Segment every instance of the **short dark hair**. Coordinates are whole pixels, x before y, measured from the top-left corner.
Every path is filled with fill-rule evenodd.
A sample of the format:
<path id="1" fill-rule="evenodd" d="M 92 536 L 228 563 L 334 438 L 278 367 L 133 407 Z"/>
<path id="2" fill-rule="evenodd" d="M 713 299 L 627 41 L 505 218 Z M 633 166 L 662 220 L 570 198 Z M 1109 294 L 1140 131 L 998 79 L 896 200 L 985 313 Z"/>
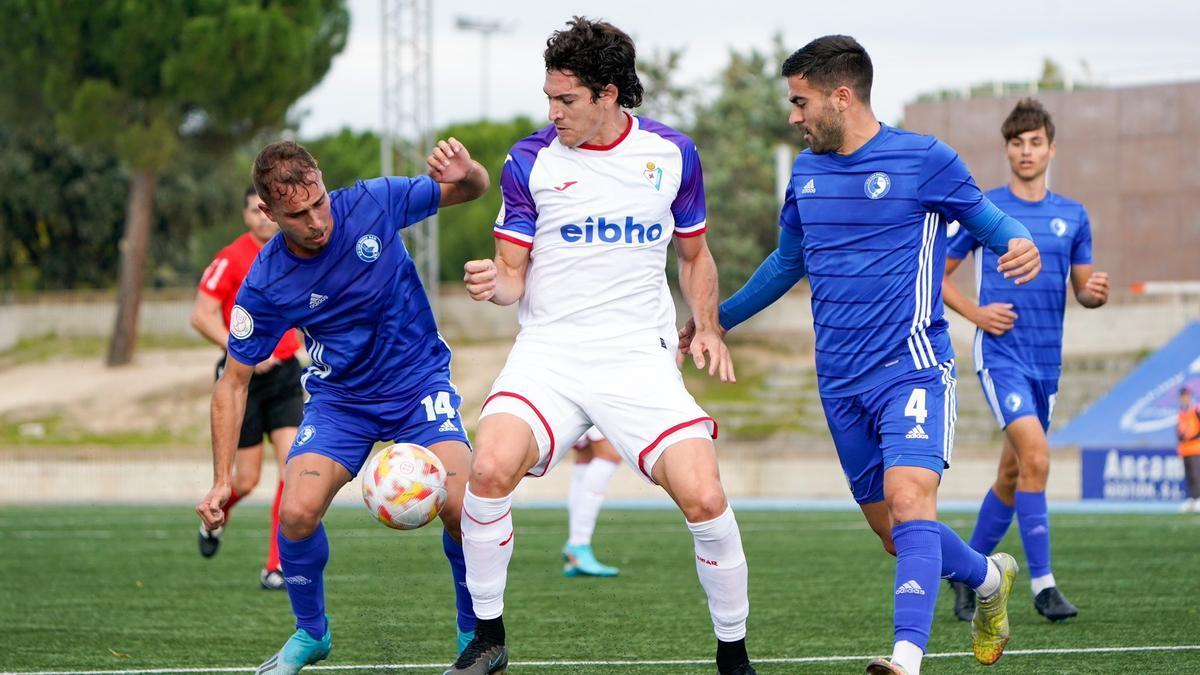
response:
<path id="1" fill-rule="evenodd" d="M 257 190 L 253 184 L 250 184 L 246 189 L 244 193 L 243 200 L 243 208 L 245 208 L 249 205 L 250 197 L 256 195 L 257 195 Z"/>
<path id="2" fill-rule="evenodd" d="M 302 186 L 309 186 L 318 184 L 311 177 L 313 173 L 319 171 L 317 161 L 304 147 L 293 141 L 276 141 L 261 149 L 254 162 L 252 172 L 252 181 L 255 192 L 270 206 L 274 203 L 272 196 L 281 198 Z"/>
<path id="3" fill-rule="evenodd" d="M 594 20 L 575 15 L 567 24 L 568 29 L 555 31 L 547 41 L 544 53 L 546 70 L 558 70 L 571 73 L 592 91 L 592 101 L 596 100 L 605 87 L 611 84 L 618 89 L 618 104 L 626 108 L 636 108 L 642 104 L 643 88 L 636 69 L 636 49 L 630 36 L 613 25 L 602 20 Z"/>
<path id="4" fill-rule="evenodd" d="M 863 103 L 869 103 L 873 78 L 873 66 L 868 53 L 853 37 L 842 35 L 828 35 L 815 39 L 789 56 L 781 66 L 782 77 L 801 76 L 814 86 L 827 94 L 838 87 L 848 86 Z"/>
<path id="5" fill-rule="evenodd" d="M 1051 115 L 1040 102 L 1032 98 L 1024 98 L 1017 103 L 1002 125 L 1001 132 L 1006 142 L 1024 133 L 1044 128 L 1049 141 L 1054 142 L 1055 128 Z"/>

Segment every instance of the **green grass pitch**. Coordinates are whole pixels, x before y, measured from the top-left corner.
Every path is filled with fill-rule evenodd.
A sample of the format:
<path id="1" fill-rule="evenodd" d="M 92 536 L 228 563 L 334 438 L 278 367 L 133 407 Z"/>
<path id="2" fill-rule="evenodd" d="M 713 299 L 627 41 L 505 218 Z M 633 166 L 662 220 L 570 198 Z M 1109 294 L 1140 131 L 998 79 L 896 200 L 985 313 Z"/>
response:
<path id="1" fill-rule="evenodd" d="M 239 507 L 218 557 L 204 561 L 195 550 L 197 520 L 187 507 L 72 507 L 0 509 L 0 671 L 59 671 L 253 667 L 274 652 L 293 629 L 285 593 L 259 590 L 257 576 L 266 543 L 266 509 Z M 618 579 L 568 579 L 561 576 L 559 552 L 567 531 L 565 510 L 516 510 L 515 556 L 510 571 L 505 615 L 512 661 L 583 661 L 704 660 L 703 665 L 512 666 L 509 673 L 713 673 L 714 639 L 682 517 L 674 511 L 605 510 L 594 543 L 601 560 L 622 567 Z M 1009 650 L 1077 649 L 1200 644 L 1200 517 L 1096 514 L 1053 517 L 1055 572 L 1066 594 L 1082 608 L 1079 619 L 1053 626 L 1034 614 L 1027 578 L 1022 572 L 1011 608 L 1013 635 Z M 890 653 L 892 562 L 856 512 L 742 511 L 738 515 L 750 568 L 749 650 L 759 659 Z M 333 550 L 326 578 L 335 649 L 324 665 L 447 664 L 453 659 L 453 598 L 437 527 L 400 534 L 374 523 L 363 508 L 334 508 L 326 520 Z M 1200 648 L 1176 651 L 1007 655 L 987 673 L 1200 673 Z M 930 653 L 970 651 L 968 626 L 952 620 L 949 592 L 941 593 Z M 761 663 L 759 673 L 860 673 L 864 660 Z M 926 659 L 924 673 L 985 672 L 969 655 Z M 968 514 L 946 514 L 945 519 L 965 534 L 973 522 Z M 1024 562 L 1015 528 L 1001 546 Z M 440 667 L 401 672 L 441 672 Z"/>

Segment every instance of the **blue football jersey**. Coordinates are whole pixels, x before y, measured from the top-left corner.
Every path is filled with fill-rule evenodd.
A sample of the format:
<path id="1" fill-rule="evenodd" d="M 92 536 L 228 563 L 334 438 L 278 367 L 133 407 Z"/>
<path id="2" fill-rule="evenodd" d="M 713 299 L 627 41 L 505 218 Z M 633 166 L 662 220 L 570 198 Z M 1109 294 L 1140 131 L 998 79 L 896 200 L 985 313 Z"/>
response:
<path id="1" fill-rule="evenodd" d="M 870 141 L 850 155 L 802 153 L 796 159 L 780 221 L 781 226 L 802 237 L 805 262 L 812 289 L 812 307 L 816 339 L 815 356 L 819 388 L 824 397 L 857 395 L 907 373 L 932 367 L 953 357 L 939 289 L 944 272 L 947 222 L 976 216 L 987 204 L 966 167 L 953 150 L 936 138 L 883 126 Z"/>
<path id="2" fill-rule="evenodd" d="M 255 364 L 267 358 L 286 329 L 300 328 L 313 363 L 302 377 L 305 388 L 313 396 L 368 402 L 398 398 L 420 386 L 426 377 L 449 369 L 450 351 L 439 335 L 431 308 L 413 262 L 398 231 L 435 214 L 440 197 L 440 185 L 428 177 L 389 177 L 362 181 L 329 194 L 334 225 L 328 244 L 316 257 L 300 258 L 288 249 L 281 233 L 264 245 L 240 289 L 230 323 L 229 354 L 242 363 Z"/>
<path id="3" fill-rule="evenodd" d="M 1092 264 L 1092 237 L 1088 215 L 1082 204 L 1049 191 L 1041 202 L 1029 202 L 1016 197 L 1007 185 L 990 191 L 986 195 L 1002 210 L 1027 226 L 1041 255 L 1042 269 L 1038 277 L 1028 284 L 1017 286 L 997 272 L 998 256 L 980 245 L 968 231 L 960 231 L 950 238 L 948 256 L 962 260 L 969 252 L 975 251 L 976 287 L 980 304 L 1010 303 L 1018 317 L 1012 330 L 997 338 L 977 328 L 974 345 L 974 360 L 977 370 L 999 368 L 1015 368 L 1036 379 L 1056 380 L 1060 377 L 1064 308 L 1072 264 Z"/>

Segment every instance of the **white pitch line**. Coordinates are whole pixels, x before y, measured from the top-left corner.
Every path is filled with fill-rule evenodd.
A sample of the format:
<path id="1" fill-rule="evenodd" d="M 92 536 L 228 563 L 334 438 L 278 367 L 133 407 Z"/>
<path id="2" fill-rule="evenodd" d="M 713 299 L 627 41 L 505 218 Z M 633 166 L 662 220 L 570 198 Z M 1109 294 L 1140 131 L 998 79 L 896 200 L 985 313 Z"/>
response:
<path id="1" fill-rule="evenodd" d="M 606 660 L 586 661 L 518 661 L 509 663 L 513 667 L 538 668 L 605 667 L 700 666 L 712 664 L 712 659 L 678 659 L 627 661 Z M 1005 656 L 1025 656 L 1079 654 L 1200 651 L 1200 644 L 1190 645 L 1165 645 L 1005 650 Z M 134 675 L 250 672 L 256 668 L 248 666 L 243 667 L 183 668 L 122 670 L 66 671 L 4 671 L 0 675 Z M 317 671 L 396 670 L 443 669 L 447 663 L 431 663 L 342 665 L 309 666 L 306 670 Z M 799 664 L 870 660 L 875 655 L 833 655 L 829 656 L 770 658 L 753 659 L 755 663 L 770 664 Z M 956 658 L 974 656 L 971 652 L 926 653 L 925 658 Z"/>

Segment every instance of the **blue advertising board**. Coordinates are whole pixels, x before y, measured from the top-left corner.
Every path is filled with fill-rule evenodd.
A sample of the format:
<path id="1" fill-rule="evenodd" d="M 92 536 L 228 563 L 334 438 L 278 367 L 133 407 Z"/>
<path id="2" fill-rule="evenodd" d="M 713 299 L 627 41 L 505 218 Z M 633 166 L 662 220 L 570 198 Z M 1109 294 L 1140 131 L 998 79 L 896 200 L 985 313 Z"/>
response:
<path id="1" fill-rule="evenodd" d="M 1100 449 L 1089 448 L 1082 451 L 1082 498 L 1086 500 L 1100 499 L 1114 501 L 1181 501 L 1187 498 L 1182 461 L 1174 449 L 1120 449 L 1116 448 Z"/>

